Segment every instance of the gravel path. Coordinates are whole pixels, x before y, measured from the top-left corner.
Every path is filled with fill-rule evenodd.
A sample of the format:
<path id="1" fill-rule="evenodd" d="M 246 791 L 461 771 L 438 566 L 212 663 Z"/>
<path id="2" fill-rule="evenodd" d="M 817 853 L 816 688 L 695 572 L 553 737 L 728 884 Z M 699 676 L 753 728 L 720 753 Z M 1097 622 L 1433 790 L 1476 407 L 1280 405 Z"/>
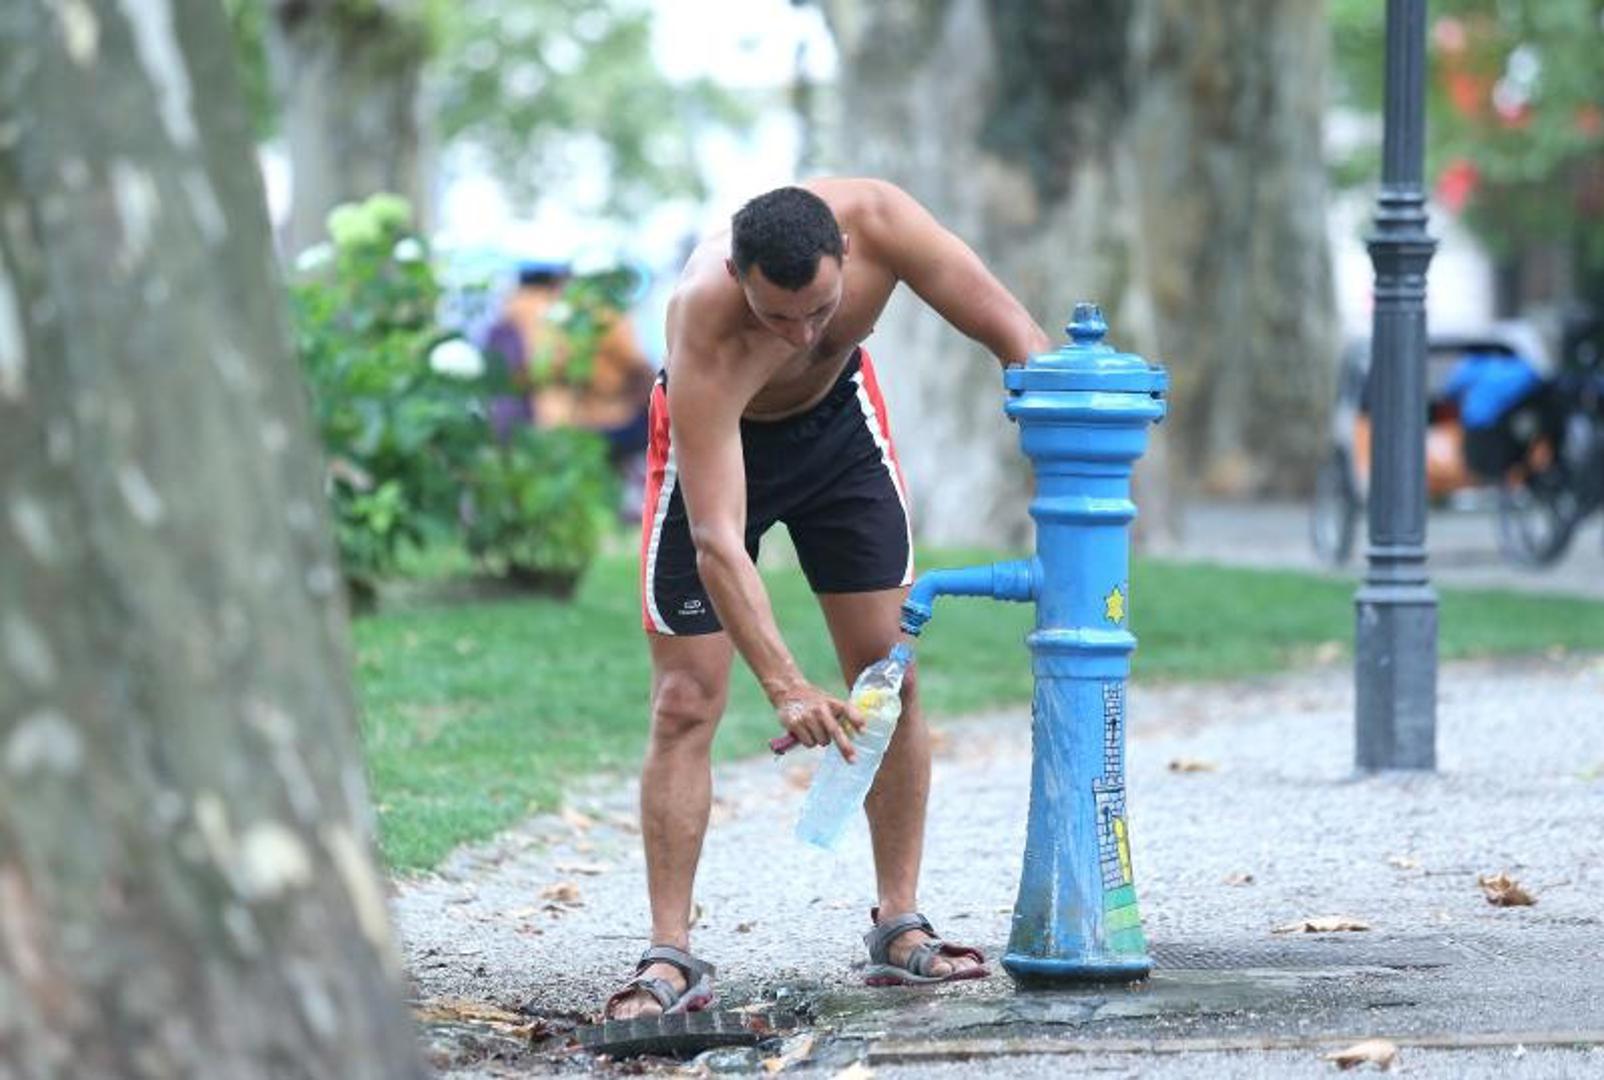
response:
<path id="1" fill-rule="evenodd" d="M 1128 778 L 1135 875 L 1148 936 L 1159 952 L 1217 955 L 1225 971 L 1167 972 L 1162 963 L 1145 996 L 1118 989 L 1098 998 L 1014 994 L 1006 976 L 926 995 L 852 990 L 873 890 L 866 831 L 860 826 L 835 857 L 806 850 L 788 837 L 806 777 L 794 763 L 745 762 L 718 771 L 716 812 L 698 883 L 697 951 L 720 965 L 721 1004 L 804 1001 L 852 1054 L 871 1056 L 897 1040 L 1019 1036 L 1081 1038 L 1604 1030 L 1604 658 L 1446 664 L 1440 676 L 1439 772 L 1431 776 L 1353 776 L 1351 674 L 1337 668 L 1232 684 L 1132 686 Z M 437 875 L 399 883 L 393 907 L 419 998 L 462 998 L 562 1017 L 593 1011 L 645 944 L 646 901 L 631 782 L 598 780 L 567 815 L 536 818 L 492 844 L 457 853 Z M 1016 710 L 945 725 L 937 763 L 922 904 L 944 932 L 998 953 L 1008 933 L 1028 796 L 1029 716 Z M 1539 1076 L 1581 1075 L 1601 1064 L 1588 1050 L 1512 1049 L 1404 1051 L 1411 1071 L 1429 1075 L 1505 1074 L 1513 1060 Z M 1144 1076 L 1217 1075 L 1312 1075 L 1313 1049 L 1274 1053 L 1161 1055 L 1129 1063 Z M 1313 939 L 1308 949 L 1270 933 L 1277 925 L 1328 913 L 1366 920 L 1372 932 Z M 1008 1058 L 1010 1073 L 1123 1070 L 1117 1054 Z M 1538 896 L 1534 907 L 1496 908 L 1485 902 L 1476 877 L 1505 870 Z M 947 1076 L 964 1065 L 877 1064 L 880 1076 Z M 1418 967 L 1389 967 L 1375 960 L 1389 955 L 1421 957 Z M 528 1062 L 500 1075 L 524 1075 L 548 1065 Z"/>

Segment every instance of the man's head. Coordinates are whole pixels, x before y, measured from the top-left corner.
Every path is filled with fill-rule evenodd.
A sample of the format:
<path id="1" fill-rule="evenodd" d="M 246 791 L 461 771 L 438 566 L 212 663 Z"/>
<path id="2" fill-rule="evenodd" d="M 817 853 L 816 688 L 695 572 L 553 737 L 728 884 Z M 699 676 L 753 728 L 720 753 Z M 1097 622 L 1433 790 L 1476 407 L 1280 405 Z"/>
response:
<path id="1" fill-rule="evenodd" d="M 798 187 L 783 187 L 752 199 L 735 215 L 732 225 L 731 255 L 726 266 L 743 289 L 750 307 L 763 326 L 799 347 L 813 345 L 841 302 L 842 270 L 849 245 L 828 205 L 815 194 Z"/>

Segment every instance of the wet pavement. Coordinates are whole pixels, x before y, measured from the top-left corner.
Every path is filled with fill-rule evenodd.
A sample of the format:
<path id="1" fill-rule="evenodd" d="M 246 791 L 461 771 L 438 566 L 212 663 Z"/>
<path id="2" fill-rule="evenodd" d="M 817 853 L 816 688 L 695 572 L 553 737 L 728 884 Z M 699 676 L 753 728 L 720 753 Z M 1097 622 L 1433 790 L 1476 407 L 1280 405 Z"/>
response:
<path id="1" fill-rule="evenodd" d="M 699 878 L 694 950 L 719 965 L 720 1007 L 750 1017 L 800 1015 L 790 1039 L 711 1051 L 689 1062 L 637 1061 L 627 1068 L 741 1073 L 776 1066 L 830 1076 L 856 1065 L 884 1078 L 985 1075 L 1310 1076 L 1335 1072 L 1320 1055 L 1370 1036 L 1391 1036 L 1409 1074 L 1433 1076 L 1604 1076 L 1604 657 L 1445 664 L 1441 672 L 1438 773 L 1357 777 L 1352 773 L 1352 673 L 1337 667 L 1233 684 L 1133 686 L 1130 699 L 1129 802 L 1137 892 L 1156 966 L 1147 982 L 1070 992 L 1018 993 L 1005 975 L 935 990 L 870 990 L 858 984 L 872 883 L 866 831 L 859 825 L 834 857 L 806 849 L 789 838 L 807 775 L 795 764 L 752 761 L 718 770 L 715 813 Z M 437 875 L 400 883 L 393 904 L 417 998 L 446 1013 L 503 1008 L 502 1024 L 431 1024 L 429 1042 L 436 1064 L 453 1077 L 521 1076 L 624 1069 L 560 1047 L 626 973 L 645 942 L 646 898 L 631 782 L 601 778 L 575 797 L 567 814 L 534 819 L 492 844 L 458 852 Z M 942 932 L 997 954 L 1006 940 L 1023 842 L 1029 767 L 1028 714 L 1017 710 L 942 725 L 921 904 Z M 1537 897 L 1531 907 L 1490 906 L 1477 877 L 1506 872 Z M 1341 934 L 1275 934 L 1278 926 L 1335 914 L 1371 927 Z"/>

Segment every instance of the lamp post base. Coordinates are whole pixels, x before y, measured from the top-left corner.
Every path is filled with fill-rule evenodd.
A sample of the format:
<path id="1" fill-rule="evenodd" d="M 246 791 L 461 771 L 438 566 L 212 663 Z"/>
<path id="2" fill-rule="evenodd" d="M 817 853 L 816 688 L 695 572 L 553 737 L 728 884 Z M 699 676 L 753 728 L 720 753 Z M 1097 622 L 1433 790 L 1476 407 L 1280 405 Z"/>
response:
<path id="1" fill-rule="evenodd" d="M 1010 952 L 1003 957 L 1002 966 L 1019 987 L 1027 989 L 1051 989 L 1102 983 L 1125 983 L 1147 979 L 1153 964 L 1147 955 L 1090 955 L 1078 958 L 1041 958 Z"/>

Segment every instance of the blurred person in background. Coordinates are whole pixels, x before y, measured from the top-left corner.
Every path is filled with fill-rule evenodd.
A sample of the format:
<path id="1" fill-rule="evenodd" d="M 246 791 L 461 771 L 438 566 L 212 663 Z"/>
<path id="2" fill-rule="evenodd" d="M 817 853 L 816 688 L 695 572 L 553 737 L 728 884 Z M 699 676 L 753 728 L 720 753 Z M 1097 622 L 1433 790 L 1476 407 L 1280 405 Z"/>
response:
<path id="1" fill-rule="evenodd" d="M 626 501 L 622 509 L 625 518 L 638 519 L 647 437 L 647 411 L 655 369 L 641 347 L 630 314 L 621 310 L 612 316 L 596 344 L 586 372 L 576 377 L 569 369 L 573 358 L 562 329 L 564 294 L 572 273 L 565 262 L 530 260 L 519 264 L 517 283 L 487 335 L 485 352 L 500 357 L 515 392 L 498 396 L 490 402 L 491 423 L 498 437 L 505 438 L 520 424 L 544 429 L 574 427 L 592 431 L 607 439 L 611 460 L 625 478 Z"/>

